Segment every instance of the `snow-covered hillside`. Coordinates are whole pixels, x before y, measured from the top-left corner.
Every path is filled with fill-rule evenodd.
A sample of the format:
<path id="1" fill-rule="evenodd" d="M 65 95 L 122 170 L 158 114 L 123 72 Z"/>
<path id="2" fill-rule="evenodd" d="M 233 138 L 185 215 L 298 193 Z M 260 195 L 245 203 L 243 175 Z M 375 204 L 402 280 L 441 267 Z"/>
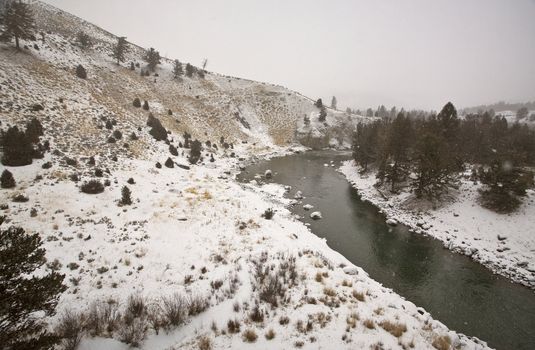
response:
<path id="1" fill-rule="evenodd" d="M 137 336 L 140 349 L 282 348 L 438 348 L 484 349 L 485 343 L 451 331 L 420 308 L 377 283 L 363 271 L 332 250 L 289 212 L 280 185 L 239 185 L 233 177 L 247 161 L 304 149 L 296 143 L 304 134 L 315 144 L 310 132 L 322 139 L 319 144 L 343 145 L 352 126 L 361 118 L 328 109 L 326 125 L 317 121 L 318 109 L 306 98 L 283 87 L 210 73 L 204 79 L 192 78 L 172 79 L 171 60 L 163 59 L 154 76 L 141 76 L 143 49 L 131 45 L 126 62 L 118 67 L 109 55 L 116 36 L 41 2 L 33 3 L 40 35 L 19 53 L 8 44 L 0 44 L 0 126 L 23 125 L 34 116 L 44 124 L 44 139 L 50 141 L 51 151 L 29 166 L 7 167 L 17 181 L 14 189 L 0 189 L 1 214 L 7 217 L 3 226 L 16 225 L 42 236 L 49 268 L 65 274 L 66 291 L 61 295 L 57 315 L 49 320 L 51 330 L 71 312 L 84 326 L 84 336 L 78 349 L 127 349 Z M 136 97 L 149 102 L 150 110 L 169 132 L 168 142 L 153 140 L 146 124 L 149 112 L 131 104 Z M 202 159 L 197 165 L 188 164 L 189 149 L 181 148 L 184 131 L 203 142 Z M 93 195 L 80 192 L 81 184 L 93 178 L 107 185 L 103 193 Z M 133 295 L 145 300 L 144 308 L 126 322 L 128 298 Z M 94 47 L 85 51 L 75 45 L 75 36 L 81 30 L 93 37 Z M 119 205 L 122 187 L 126 185 L 132 190 L 133 205 Z M 75 69 L 80 63 L 87 71 L 87 80 L 76 77 Z M 276 211 L 271 221 L 261 215 L 270 207 Z M 29 200 L 21 202 L 12 201 L 19 193 Z M 311 125 L 302 125 L 305 114 L 311 118 Z M 141 66 L 130 71 L 130 62 Z M 113 132 L 115 142 L 108 142 Z"/>

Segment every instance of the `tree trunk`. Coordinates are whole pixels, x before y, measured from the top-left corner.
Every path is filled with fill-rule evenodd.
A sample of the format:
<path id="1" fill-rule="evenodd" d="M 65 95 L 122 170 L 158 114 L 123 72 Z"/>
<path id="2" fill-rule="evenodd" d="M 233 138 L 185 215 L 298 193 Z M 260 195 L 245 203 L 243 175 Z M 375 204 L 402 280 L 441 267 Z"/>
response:
<path id="1" fill-rule="evenodd" d="M 17 50 L 20 50 L 19 39 L 17 35 L 15 35 L 15 39 L 16 45 Z"/>

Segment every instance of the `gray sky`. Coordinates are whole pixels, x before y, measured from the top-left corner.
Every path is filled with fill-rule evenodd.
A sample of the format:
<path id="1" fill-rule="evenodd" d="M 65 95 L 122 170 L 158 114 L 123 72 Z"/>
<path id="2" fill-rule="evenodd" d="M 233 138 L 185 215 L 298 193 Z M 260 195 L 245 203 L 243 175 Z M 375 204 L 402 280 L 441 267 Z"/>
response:
<path id="1" fill-rule="evenodd" d="M 329 102 L 332 94 L 338 98 L 339 108 L 376 106 L 380 104 L 402 106 L 409 108 L 439 109 L 448 100 L 461 107 L 504 100 L 514 102 L 535 99 L 535 0 L 381 0 L 377 1 L 337 0 L 226 0 L 44 0 L 49 3 L 81 17 L 115 34 L 127 36 L 128 40 L 145 47 L 152 46 L 168 57 L 198 65 L 208 57 L 208 69 L 225 74 L 280 84 L 314 98 L 320 97 Z"/>

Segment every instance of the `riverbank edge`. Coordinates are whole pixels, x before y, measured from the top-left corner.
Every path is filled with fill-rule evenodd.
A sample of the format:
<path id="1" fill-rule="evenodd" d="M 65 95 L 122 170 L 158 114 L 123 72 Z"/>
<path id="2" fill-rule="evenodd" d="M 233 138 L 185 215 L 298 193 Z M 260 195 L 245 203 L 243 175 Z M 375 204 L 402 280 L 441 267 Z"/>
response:
<path id="1" fill-rule="evenodd" d="M 465 255 L 484 266 L 494 273 L 507 278 L 511 281 L 522 285 L 530 289 L 535 291 L 535 280 L 534 271 L 531 271 L 532 267 L 520 268 L 513 259 L 499 258 L 496 254 L 492 254 L 489 260 L 489 255 L 483 256 L 479 254 L 479 249 L 463 242 L 458 242 L 451 238 L 448 231 L 442 230 L 437 230 L 436 226 L 441 226 L 430 220 L 422 220 L 421 216 L 403 208 L 400 202 L 386 197 L 373 186 L 375 182 L 375 177 L 373 173 L 368 174 L 364 177 L 359 174 L 357 167 L 352 159 L 344 162 L 337 170 L 342 174 L 357 192 L 361 199 L 374 205 L 379 211 L 385 215 L 385 221 L 392 225 L 401 224 L 408 227 L 410 232 L 424 235 L 442 241 L 444 248 L 456 253 Z"/>

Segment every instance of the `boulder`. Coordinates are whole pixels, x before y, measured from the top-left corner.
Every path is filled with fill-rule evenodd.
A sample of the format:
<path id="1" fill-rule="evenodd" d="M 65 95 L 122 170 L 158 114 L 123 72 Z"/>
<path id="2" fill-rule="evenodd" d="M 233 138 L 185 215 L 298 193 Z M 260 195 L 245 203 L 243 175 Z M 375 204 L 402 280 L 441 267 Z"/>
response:
<path id="1" fill-rule="evenodd" d="M 304 210 L 309 210 L 313 208 L 314 206 L 310 204 L 305 204 L 303 207 Z"/>
<path id="2" fill-rule="evenodd" d="M 294 196 L 295 199 L 303 199 L 303 195 L 301 191 L 297 191 Z"/>
<path id="3" fill-rule="evenodd" d="M 273 175 L 271 169 L 270 171 L 269 169 L 265 171 L 264 175 L 266 179 L 271 179 Z"/>

